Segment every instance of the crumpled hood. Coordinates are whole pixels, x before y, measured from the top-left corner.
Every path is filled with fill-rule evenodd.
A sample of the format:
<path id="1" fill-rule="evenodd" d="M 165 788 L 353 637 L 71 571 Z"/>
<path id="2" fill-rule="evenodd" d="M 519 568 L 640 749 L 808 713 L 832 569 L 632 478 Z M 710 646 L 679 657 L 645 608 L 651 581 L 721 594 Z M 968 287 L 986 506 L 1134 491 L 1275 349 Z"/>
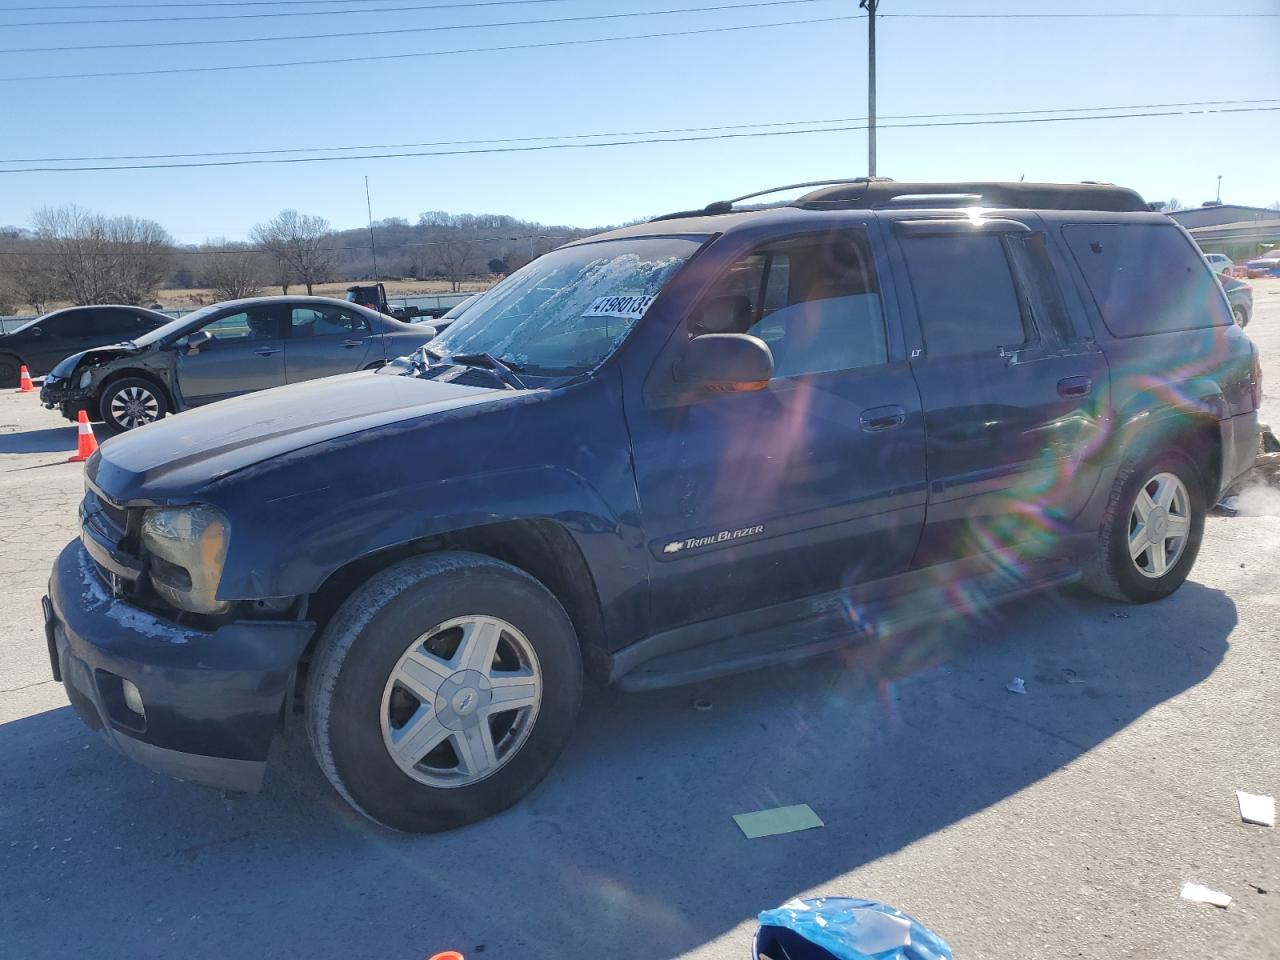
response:
<path id="1" fill-rule="evenodd" d="M 515 395 L 514 391 L 466 386 L 386 373 L 362 372 L 320 379 L 254 393 L 174 415 L 106 441 L 87 465 L 89 479 L 116 502 L 182 500 L 187 494 L 237 470 L 320 443 L 384 425 L 457 410 Z"/>
<path id="2" fill-rule="evenodd" d="M 69 379 L 82 361 L 86 363 L 97 363 L 111 360 L 119 356 L 135 354 L 141 351 L 136 345 L 124 343 L 102 346 L 70 355 L 59 362 L 51 370 L 49 376 L 58 379 Z"/>

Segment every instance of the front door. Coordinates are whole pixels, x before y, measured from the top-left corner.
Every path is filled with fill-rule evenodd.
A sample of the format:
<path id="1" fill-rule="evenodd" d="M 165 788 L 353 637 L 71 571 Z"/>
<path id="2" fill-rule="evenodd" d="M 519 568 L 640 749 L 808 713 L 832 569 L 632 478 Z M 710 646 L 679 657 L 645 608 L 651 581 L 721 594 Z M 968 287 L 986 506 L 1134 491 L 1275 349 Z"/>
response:
<path id="1" fill-rule="evenodd" d="M 706 395 L 682 406 L 654 409 L 636 396 L 627 397 L 637 482 L 649 553 L 653 631 L 661 630 L 840 589 L 905 570 L 916 544 L 924 516 L 924 436 L 920 400 L 897 335 L 889 336 L 877 265 L 866 233 L 859 228 L 802 235 L 766 245 L 733 264 L 704 295 L 675 336 L 682 339 L 706 333 L 751 333 L 766 341 L 775 357 L 775 374 L 765 389 L 753 392 Z"/>
<path id="2" fill-rule="evenodd" d="M 177 378 L 180 391 L 187 405 L 198 405 L 241 394 L 281 385 L 285 382 L 284 345 L 280 308 L 275 304 L 230 310 L 198 328 L 211 334 L 212 339 L 200 346 L 197 352 L 188 352 L 180 340 L 177 350 Z"/>
<path id="3" fill-rule="evenodd" d="M 297 305 L 290 310 L 291 320 L 289 334 L 285 344 L 285 378 L 288 383 L 355 371 L 364 368 L 376 343 L 368 318 L 354 310 L 327 306 Z"/>
<path id="4" fill-rule="evenodd" d="M 66 357 L 93 347 L 116 342 L 124 337 L 113 336 L 113 326 L 104 308 L 92 307 L 77 307 L 55 313 L 38 324 L 39 334 L 32 332 L 28 339 L 30 346 L 24 349 L 24 357 L 35 375 L 46 372 Z"/>
<path id="5" fill-rule="evenodd" d="M 1071 320 L 1037 217 L 971 223 L 966 220 L 899 222 L 896 229 L 903 273 L 901 287 L 913 350 L 912 366 L 924 405 L 929 489 L 928 517 L 914 565 L 920 566 L 980 553 L 998 555 L 1016 575 L 1021 557 L 1060 555 L 1061 540 L 1090 495 L 1098 475 L 1086 461 L 1102 438 L 1109 404 L 1109 370 L 1103 355 L 1087 334 Z"/>

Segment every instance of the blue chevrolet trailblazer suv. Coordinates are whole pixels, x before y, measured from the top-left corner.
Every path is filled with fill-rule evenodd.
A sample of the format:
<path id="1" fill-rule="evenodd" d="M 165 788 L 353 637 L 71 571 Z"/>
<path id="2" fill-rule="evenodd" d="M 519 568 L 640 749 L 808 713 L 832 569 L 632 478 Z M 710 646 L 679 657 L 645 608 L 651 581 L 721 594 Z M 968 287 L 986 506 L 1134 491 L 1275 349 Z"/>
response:
<path id="1" fill-rule="evenodd" d="M 758 194 L 577 241 L 539 258 L 483 295 L 439 338 L 380 370 L 300 383 L 186 412 L 109 440 L 88 463 L 79 537 L 56 560 L 45 610 L 52 667 L 82 718 L 116 748 L 155 770 L 232 790 L 260 785 L 272 736 L 302 713 L 316 759 L 334 788 L 366 817 L 403 831 L 435 831 L 477 820 L 511 805 L 543 779 L 570 735 L 586 676 L 642 690 L 795 659 L 1077 579 L 1104 595 L 1140 604 L 1177 591 L 1197 557 L 1207 507 L 1254 459 L 1261 386 L 1258 358 L 1188 233 L 1129 190 L 1098 184 L 909 183 L 862 179 L 821 184 L 790 203 L 761 204 Z"/>

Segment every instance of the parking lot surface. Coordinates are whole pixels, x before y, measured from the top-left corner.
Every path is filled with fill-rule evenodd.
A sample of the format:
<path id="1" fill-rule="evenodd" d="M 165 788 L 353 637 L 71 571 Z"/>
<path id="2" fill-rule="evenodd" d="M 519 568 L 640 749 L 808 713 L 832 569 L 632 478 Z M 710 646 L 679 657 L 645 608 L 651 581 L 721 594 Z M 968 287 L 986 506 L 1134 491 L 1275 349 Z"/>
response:
<path id="1" fill-rule="evenodd" d="M 783 669 L 640 696 L 598 690 L 588 697 L 577 735 L 551 776 L 530 798 L 496 818 L 449 834 L 409 838 L 362 821 L 333 796 L 310 760 L 300 723 L 279 740 L 262 794 L 235 798 L 155 776 L 112 752 L 83 726 L 50 676 L 39 605 L 53 557 L 76 533 L 83 468 L 64 461 L 75 448 L 75 430 L 28 395 L 5 392 L 0 407 L 0 957 L 204 957 L 419 958 L 450 948 L 474 957 L 747 958 L 756 913 L 794 896 L 833 894 L 881 899 L 908 911 L 945 938 L 962 958 L 1280 957 L 1280 833 L 1240 822 L 1234 791 L 1280 795 L 1280 576 L 1280 507 L 1258 516 L 1210 516 L 1199 561 L 1185 587 L 1165 602 L 1132 608 L 1067 591 L 985 611 L 875 649 L 861 648 Z M 1248 331 L 1263 352 L 1266 396 L 1263 419 L 1280 425 L 1280 280 L 1253 281 L 1257 313 Z M 811 805 L 824 828 L 747 841 L 731 815 L 799 802 Z M 1184 880 L 1201 883 L 1234 897 L 1226 911 L 1178 898 Z M 1025 680 L 1023 697 L 1004 689 L 1014 676 Z"/>

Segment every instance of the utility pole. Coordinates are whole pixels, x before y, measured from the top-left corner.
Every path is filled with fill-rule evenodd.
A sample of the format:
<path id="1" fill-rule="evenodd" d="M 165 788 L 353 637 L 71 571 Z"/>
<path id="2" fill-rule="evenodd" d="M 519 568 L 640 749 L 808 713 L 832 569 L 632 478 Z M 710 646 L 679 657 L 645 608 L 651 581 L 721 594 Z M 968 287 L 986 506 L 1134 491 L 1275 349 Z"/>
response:
<path id="1" fill-rule="evenodd" d="M 868 176 L 874 178 L 877 174 L 876 154 L 877 150 L 876 83 L 876 15 L 879 0 L 861 0 L 860 7 L 867 10 L 868 32 Z"/>
<path id="2" fill-rule="evenodd" d="M 1222 176 L 1218 174 L 1217 181 L 1217 195 L 1216 200 L 1219 205 L 1221 202 L 1221 188 Z"/>
<path id="3" fill-rule="evenodd" d="M 371 203 L 370 198 L 368 176 L 364 177 L 366 192 L 366 199 L 368 226 L 370 238 L 371 252 L 373 263 L 374 280 L 376 283 L 379 279 L 379 275 L 376 258 L 376 244 L 375 246 L 373 223 L 371 213 Z"/>

